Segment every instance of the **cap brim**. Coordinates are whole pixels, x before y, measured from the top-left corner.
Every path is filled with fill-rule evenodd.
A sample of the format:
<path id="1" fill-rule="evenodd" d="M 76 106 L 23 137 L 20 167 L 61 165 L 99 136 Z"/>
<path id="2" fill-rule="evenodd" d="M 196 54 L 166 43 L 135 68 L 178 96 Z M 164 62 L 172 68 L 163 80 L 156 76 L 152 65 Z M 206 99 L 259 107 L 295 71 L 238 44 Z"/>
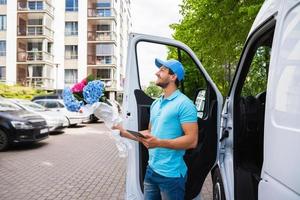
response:
<path id="1" fill-rule="evenodd" d="M 165 62 L 157 58 L 155 60 L 155 65 L 159 68 L 164 65 L 165 65 Z"/>

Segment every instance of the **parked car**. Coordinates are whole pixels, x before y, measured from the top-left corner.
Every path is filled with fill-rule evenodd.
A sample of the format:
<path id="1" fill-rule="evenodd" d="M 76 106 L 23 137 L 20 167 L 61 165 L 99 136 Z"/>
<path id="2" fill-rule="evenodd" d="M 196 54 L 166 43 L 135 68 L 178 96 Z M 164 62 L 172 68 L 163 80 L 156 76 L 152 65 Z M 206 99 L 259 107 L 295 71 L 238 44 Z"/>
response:
<path id="1" fill-rule="evenodd" d="M 10 145 L 14 143 L 25 142 L 34 142 L 42 140 L 47 138 L 49 134 L 49 130 L 47 126 L 46 121 L 41 116 L 23 109 L 15 104 L 4 99 L 0 99 L 0 151 L 7 149 Z"/>
<path id="2" fill-rule="evenodd" d="M 68 111 L 65 107 L 62 99 L 41 99 L 32 101 L 43 106 L 53 111 L 55 111 L 65 115 L 67 118 L 69 122 L 69 126 L 74 126 L 81 123 L 89 120 L 89 115 L 85 114 L 81 109 L 79 112 L 74 112 Z"/>
<path id="3" fill-rule="evenodd" d="M 41 105 L 34 102 L 28 100 L 14 99 L 9 99 L 13 102 L 24 109 L 40 115 L 45 119 L 49 128 L 49 131 L 52 132 L 61 130 L 68 126 L 69 124 L 67 117 L 65 115 L 52 111 Z"/>
<path id="4" fill-rule="evenodd" d="M 62 90 L 59 90 L 55 93 L 51 94 L 40 95 L 33 97 L 32 101 L 42 99 L 63 99 L 62 94 Z"/>
<path id="5" fill-rule="evenodd" d="M 139 43 L 147 44 L 148 43 L 155 44 L 156 50 L 159 45 L 163 45 L 164 49 L 172 49 L 176 59 L 195 67 L 192 76 L 186 75 L 185 79 L 194 80 L 198 86 L 199 92 L 195 96 L 198 111 L 199 133 L 199 140 L 196 149 L 187 150 L 184 158 L 188 168 L 188 176 L 186 186 L 186 199 L 198 198 L 206 176 L 211 173 L 213 184 L 213 200 L 244 200 L 300 200 L 300 156 L 300 133 L 300 80 L 300 4 L 299 0 L 267 0 L 263 5 L 256 18 L 250 31 L 238 64 L 228 95 L 223 105 L 223 97 L 199 60 L 190 48 L 181 42 L 165 38 L 139 34 L 130 34 L 124 94 L 124 125 L 126 129 L 137 131 L 147 129 L 149 121 L 149 109 L 153 100 L 143 92 L 140 83 L 139 69 L 143 66 L 140 58 Z M 149 152 L 140 144 L 132 142 L 132 148 L 129 149 L 126 180 L 126 199 L 143 199 L 143 181 Z M 206 87 L 201 91 L 202 85 L 196 80 L 205 80 Z M 258 87 L 248 87 L 252 80 L 257 82 Z M 198 72 L 199 77 L 195 78 Z M 258 74 L 256 69 L 260 69 Z"/>

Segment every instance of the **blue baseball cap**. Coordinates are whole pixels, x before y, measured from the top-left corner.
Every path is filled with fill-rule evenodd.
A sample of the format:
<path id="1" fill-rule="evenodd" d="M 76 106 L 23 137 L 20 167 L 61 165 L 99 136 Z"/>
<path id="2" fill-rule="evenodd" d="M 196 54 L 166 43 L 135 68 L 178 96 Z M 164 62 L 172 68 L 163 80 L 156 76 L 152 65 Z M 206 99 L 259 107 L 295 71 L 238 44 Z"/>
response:
<path id="1" fill-rule="evenodd" d="M 170 69 L 177 75 L 177 79 L 180 81 L 183 80 L 185 72 L 182 64 L 178 60 L 172 59 L 164 61 L 157 58 L 155 60 L 155 64 L 159 69 L 162 66 L 164 66 Z"/>

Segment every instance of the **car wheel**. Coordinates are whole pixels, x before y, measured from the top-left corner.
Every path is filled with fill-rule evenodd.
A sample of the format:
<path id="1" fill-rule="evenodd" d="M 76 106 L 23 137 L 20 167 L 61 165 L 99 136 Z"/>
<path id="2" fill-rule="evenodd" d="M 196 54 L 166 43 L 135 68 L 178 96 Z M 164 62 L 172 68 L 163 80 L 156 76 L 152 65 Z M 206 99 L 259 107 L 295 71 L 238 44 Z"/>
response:
<path id="1" fill-rule="evenodd" d="M 9 144 L 9 142 L 7 134 L 2 130 L 0 130 L 0 151 L 4 151 L 6 148 L 7 150 L 7 148 Z"/>
<path id="2" fill-rule="evenodd" d="M 226 198 L 225 199 L 225 194 L 222 180 L 220 172 L 218 168 L 214 171 L 213 178 L 213 200 L 225 200 Z"/>

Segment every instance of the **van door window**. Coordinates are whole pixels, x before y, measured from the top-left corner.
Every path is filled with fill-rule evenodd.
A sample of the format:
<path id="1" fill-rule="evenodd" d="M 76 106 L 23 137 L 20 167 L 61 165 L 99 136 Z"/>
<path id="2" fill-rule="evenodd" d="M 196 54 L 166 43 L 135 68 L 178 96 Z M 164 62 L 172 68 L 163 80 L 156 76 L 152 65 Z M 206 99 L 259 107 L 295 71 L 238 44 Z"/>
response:
<path id="1" fill-rule="evenodd" d="M 185 75 L 184 79 L 179 86 L 178 89 L 187 96 L 193 101 L 196 101 L 199 89 L 203 89 L 205 91 L 207 86 L 206 81 L 196 65 L 189 55 L 184 51 L 176 47 L 160 44 L 145 42 L 139 42 L 137 46 L 137 58 L 139 69 L 139 76 L 140 86 L 143 91 L 151 98 L 155 99 L 161 96 L 163 92 L 161 88 L 155 84 L 157 78 L 155 74 L 158 70 L 154 62 L 155 58 L 158 58 L 164 60 L 171 59 L 175 59 L 180 61 L 183 65 L 185 69 Z M 208 112 L 204 108 L 204 100 L 202 104 L 201 116 L 206 116 L 204 112 Z"/>

